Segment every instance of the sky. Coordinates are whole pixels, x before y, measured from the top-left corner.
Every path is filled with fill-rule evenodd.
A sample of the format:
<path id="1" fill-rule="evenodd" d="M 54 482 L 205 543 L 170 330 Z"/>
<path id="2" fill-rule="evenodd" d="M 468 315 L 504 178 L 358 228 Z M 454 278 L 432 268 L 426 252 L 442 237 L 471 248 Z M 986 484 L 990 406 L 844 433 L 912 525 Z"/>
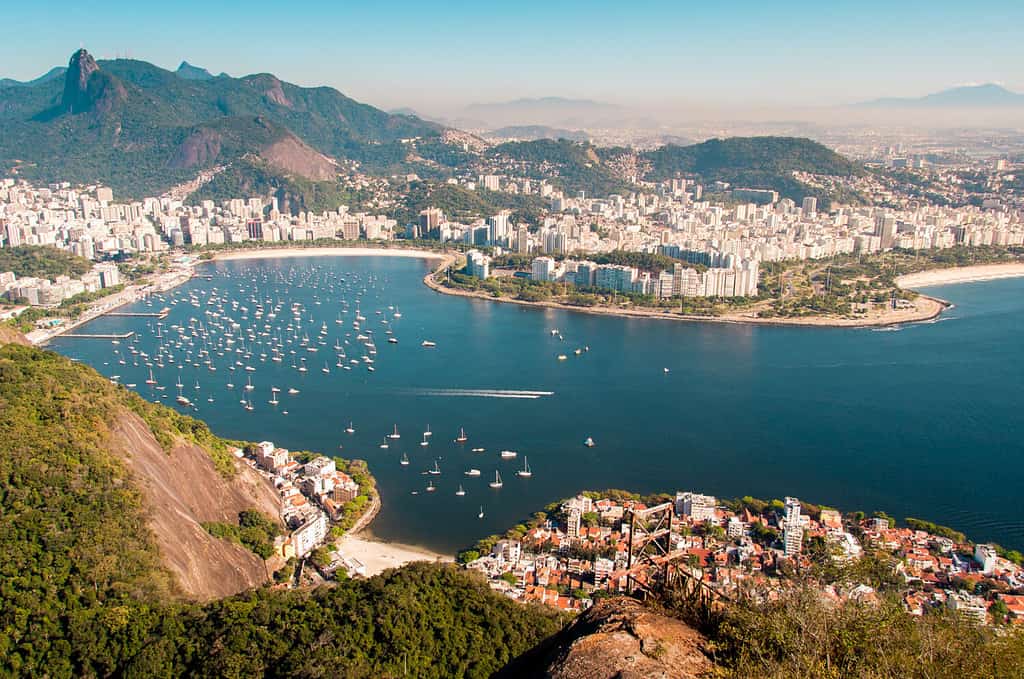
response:
<path id="1" fill-rule="evenodd" d="M 547 96 L 593 99 L 639 109 L 681 105 L 718 106 L 830 106 L 886 96 L 917 96 L 962 84 L 995 82 L 1024 93 L 1024 3 L 1019 0 L 936 0 L 706 1 L 592 1 L 444 2 L 268 2 L 258 0 L 242 3 L 181 0 L 171 3 L 47 0 L 7 3 L 0 22 L 0 77 L 31 79 L 66 60 L 81 45 L 100 59 L 126 55 L 172 69 L 183 61 L 235 76 L 267 71 L 297 85 L 330 85 L 355 98 L 385 108 L 408 107 L 427 112 L 451 112 L 468 104 Z"/>

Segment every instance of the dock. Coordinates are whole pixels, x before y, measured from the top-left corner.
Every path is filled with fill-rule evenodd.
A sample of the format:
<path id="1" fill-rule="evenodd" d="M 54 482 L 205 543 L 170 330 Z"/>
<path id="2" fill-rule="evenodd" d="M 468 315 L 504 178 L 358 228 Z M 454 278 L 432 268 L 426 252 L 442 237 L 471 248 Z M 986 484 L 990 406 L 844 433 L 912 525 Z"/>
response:
<path id="1" fill-rule="evenodd" d="M 136 334 L 133 330 L 128 332 L 119 334 L 96 334 L 74 333 L 66 333 L 60 336 L 66 338 L 91 339 L 114 339 L 119 340 L 131 338 Z"/>
<path id="2" fill-rule="evenodd" d="M 157 312 L 109 312 L 103 315 L 111 317 L 146 317 L 163 319 L 167 317 L 171 308 L 165 307 Z"/>

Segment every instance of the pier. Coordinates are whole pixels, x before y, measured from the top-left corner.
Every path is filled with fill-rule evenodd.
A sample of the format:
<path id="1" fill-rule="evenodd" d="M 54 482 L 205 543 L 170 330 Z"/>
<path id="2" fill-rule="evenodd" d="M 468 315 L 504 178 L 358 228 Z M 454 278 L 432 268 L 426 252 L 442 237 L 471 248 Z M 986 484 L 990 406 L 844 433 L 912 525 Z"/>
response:
<path id="1" fill-rule="evenodd" d="M 61 336 L 65 338 L 92 339 L 114 339 L 119 340 L 131 338 L 136 334 L 133 330 L 128 332 L 119 334 L 96 334 L 74 333 L 66 333 Z"/>
<path id="2" fill-rule="evenodd" d="M 171 308 L 165 307 L 157 312 L 109 312 L 103 315 L 111 317 L 146 317 L 162 319 L 167 317 Z"/>

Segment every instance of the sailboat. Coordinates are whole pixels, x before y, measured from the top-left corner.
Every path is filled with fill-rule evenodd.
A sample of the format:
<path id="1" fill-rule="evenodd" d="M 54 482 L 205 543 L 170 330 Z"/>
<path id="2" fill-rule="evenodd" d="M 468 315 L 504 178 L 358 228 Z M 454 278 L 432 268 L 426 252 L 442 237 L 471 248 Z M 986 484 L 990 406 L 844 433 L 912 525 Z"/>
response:
<path id="1" fill-rule="evenodd" d="M 458 489 L 455 494 L 457 496 L 463 496 L 466 494 L 461 484 L 460 484 Z"/>
<path id="2" fill-rule="evenodd" d="M 496 469 L 495 476 L 495 480 L 489 483 L 490 488 L 498 489 L 502 487 L 503 483 L 500 476 L 500 474 Z"/>
<path id="3" fill-rule="evenodd" d="M 387 441 L 387 438 L 385 438 L 383 443 L 379 445 L 380 449 L 388 449 L 389 445 Z"/>
<path id="4" fill-rule="evenodd" d="M 436 490 L 435 486 L 434 486 L 432 482 L 433 481 L 429 482 L 427 487 L 426 490 L 428 492 L 432 492 Z"/>
<path id="5" fill-rule="evenodd" d="M 484 510 L 482 506 L 481 506 L 479 510 L 478 517 L 480 519 L 484 518 Z"/>
<path id="6" fill-rule="evenodd" d="M 393 439 L 399 439 L 400 435 L 397 428 L 397 423 L 394 427 L 393 432 L 387 436 L 388 438 Z"/>
<path id="7" fill-rule="evenodd" d="M 324 374 L 329 374 L 330 372 L 327 361 L 326 363 L 325 361 L 323 369 L 321 369 Z"/>
<path id="8" fill-rule="evenodd" d="M 350 421 L 349 425 L 345 430 L 345 432 L 349 434 L 353 434 L 355 431 L 354 427 L 352 422 Z"/>
<path id="9" fill-rule="evenodd" d="M 408 466 L 410 463 L 407 454 L 403 453 L 400 463 L 403 466 Z"/>
<path id="10" fill-rule="evenodd" d="M 248 377 L 246 386 L 243 388 L 247 391 L 251 391 L 255 389 L 251 382 L 251 378 L 249 378 Z"/>
<path id="11" fill-rule="evenodd" d="M 532 472 L 530 468 L 528 463 L 528 459 L 524 456 L 524 469 L 517 471 L 517 476 L 524 478 L 528 478 L 532 477 Z"/>
<path id="12" fill-rule="evenodd" d="M 188 398 L 183 395 L 181 391 L 181 387 L 179 384 L 179 392 L 176 398 L 177 403 L 183 406 L 190 406 L 191 402 Z"/>
<path id="13" fill-rule="evenodd" d="M 437 460 L 435 458 L 434 463 L 434 465 L 432 469 L 428 470 L 428 473 L 432 475 L 439 475 L 441 474 L 441 470 L 439 468 Z"/>
<path id="14" fill-rule="evenodd" d="M 279 402 L 277 398 L 277 390 L 272 388 L 271 393 L 271 399 L 269 400 L 269 404 L 273 405 L 277 405 Z"/>
<path id="15" fill-rule="evenodd" d="M 424 435 L 423 439 L 420 443 L 421 446 L 425 447 L 429 445 L 429 441 L 427 439 L 426 435 Z"/>
<path id="16" fill-rule="evenodd" d="M 157 384 L 157 382 L 154 377 L 152 369 L 150 369 L 149 372 L 149 378 L 144 382 L 148 385 L 153 385 Z"/>
<path id="17" fill-rule="evenodd" d="M 455 440 L 456 443 L 465 443 L 468 439 L 463 428 L 460 428 L 460 432 L 458 437 Z"/>

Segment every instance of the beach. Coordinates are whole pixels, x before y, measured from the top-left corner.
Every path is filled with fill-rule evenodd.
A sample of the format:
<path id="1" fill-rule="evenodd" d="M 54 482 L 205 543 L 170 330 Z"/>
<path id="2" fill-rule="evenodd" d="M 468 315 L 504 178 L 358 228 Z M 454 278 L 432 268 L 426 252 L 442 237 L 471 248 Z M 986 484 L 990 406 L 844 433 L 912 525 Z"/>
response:
<path id="1" fill-rule="evenodd" d="M 1024 276 L 1024 263 L 1009 263 L 1005 264 L 995 264 L 939 269 L 904 275 L 897 278 L 895 282 L 899 286 L 905 289 L 971 282 L 976 282 Z"/>
<path id="2" fill-rule="evenodd" d="M 356 256 L 375 256 L 400 257 L 441 260 L 447 256 L 443 253 L 434 251 L 403 248 L 341 247 L 312 247 L 310 248 L 268 248 L 230 251 L 214 254 L 214 261 L 252 260 L 257 259 L 295 257 Z"/>
<path id="3" fill-rule="evenodd" d="M 366 567 L 365 575 L 369 577 L 380 573 L 387 569 L 399 567 L 408 563 L 419 561 L 439 562 L 454 562 L 451 556 L 429 551 L 425 548 L 375 540 L 364 535 L 355 535 L 347 534 L 337 541 L 339 552 L 346 557 L 357 559 Z"/>

